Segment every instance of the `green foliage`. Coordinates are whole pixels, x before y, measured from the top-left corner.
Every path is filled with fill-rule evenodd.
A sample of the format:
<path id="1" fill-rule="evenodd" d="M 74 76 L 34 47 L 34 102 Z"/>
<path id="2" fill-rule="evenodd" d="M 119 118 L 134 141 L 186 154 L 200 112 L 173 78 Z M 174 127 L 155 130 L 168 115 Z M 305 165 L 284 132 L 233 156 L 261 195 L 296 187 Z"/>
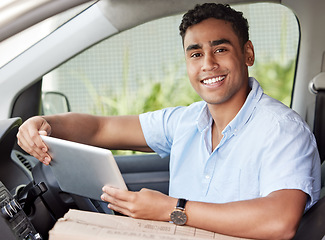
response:
<path id="1" fill-rule="evenodd" d="M 295 69 L 295 62 L 293 60 L 286 64 L 281 64 L 277 62 L 260 63 L 256 62 L 255 71 L 251 71 L 251 75 L 255 77 L 259 82 L 264 90 L 266 94 L 282 102 L 288 106 L 290 106 L 291 100 L 291 94 L 293 86 L 294 75 Z"/>
<path id="2" fill-rule="evenodd" d="M 250 72 L 259 82 L 264 90 L 266 94 L 282 102 L 288 106 L 290 106 L 291 102 L 291 95 L 293 84 L 296 63 L 294 59 L 288 61 L 284 60 L 289 58 L 285 55 L 287 54 L 287 50 L 288 28 L 287 30 L 288 22 L 288 15 L 283 15 L 282 20 L 282 25 L 280 35 L 280 44 L 281 54 L 275 62 L 275 60 L 265 61 L 261 63 L 258 61 L 255 63 L 254 70 Z M 295 44 L 294 42 L 291 44 Z"/>
<path id="3" fill-rule="evenodd" d="M 150 79 L 144 81 L 141 79 L 136 80 L 136 87 L 130 88 L 127 83 L 128 74 L 124 73 L 123 85 L 123 89 L 119 91 L 105 91 L 101 94 L 97 93 L 97 95 L 94 99 L 92 110 L 92 114 L 103 115 L 137 115 L 144 112 L 153 111 L 167 107 L 180 106 L 186 106 L 196 101 L 200 101 L 201 99 L 192 88 L 185 72 L 182 77 L 176 78 L 174 74 L 177 70 L 175 66 L 175 71 L 170 71 L 166 72 L 165 77 L 159 81 L 155 81 Z M 93 88 L 91 88 L 93 93 Z M 88 87 L 89 82 L 87 84 Z"/>
<path id="4" fill-rule="evenodd" d="M 161 82 L 146 81 L 146 83 L 139 85 L 136 89 L 124 91 L 125 89 L 119 92 L 114 92 L 113 94 L 101 95 L 97 95 L 97 100 L 93 109 L 93 114 L 106 115 L 131 115 L 161 109 L 167 107 L 177 106 L 181 105 L 186 106 L 196 101 L 202 100 L 200 98 L 191 87 L 187 79 L 178 79 L 174 80 L 171 78 L 167 77 Z"/>

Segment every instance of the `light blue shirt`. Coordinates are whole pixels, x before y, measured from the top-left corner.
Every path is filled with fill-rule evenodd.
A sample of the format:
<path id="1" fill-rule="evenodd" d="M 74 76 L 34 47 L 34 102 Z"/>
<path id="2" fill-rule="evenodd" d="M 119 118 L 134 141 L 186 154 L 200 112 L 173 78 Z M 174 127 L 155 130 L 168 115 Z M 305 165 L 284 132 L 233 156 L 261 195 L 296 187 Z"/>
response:
<path id="1" fill-rule="evenodd" d="M 314 137 L 307 125 L 298 114 L 278 101 L 264 94 L 259 84 L 254 78 L 250 78 L 249 82 L 252 89 L 249 94 L 243 106 L 236 116 L 222 132 L 223 137 L 218 146 L 212 151 L 211 133 L 213 120 L 205 102 L 198 102 L 186 107 L 169 108 L 140 115 L 141 126 L 148 146 L 162 157 L 170 155 L 170 196 L 178 198 L 182 197 L 191 200 L 207 202 L 220 203 L 252 199 L 266 196 L 274 191 L 284 189 L 299 189 L 310 195 L 305 210 L 310 208 L 319 198 L 320 190 L 320 161 Z"/>

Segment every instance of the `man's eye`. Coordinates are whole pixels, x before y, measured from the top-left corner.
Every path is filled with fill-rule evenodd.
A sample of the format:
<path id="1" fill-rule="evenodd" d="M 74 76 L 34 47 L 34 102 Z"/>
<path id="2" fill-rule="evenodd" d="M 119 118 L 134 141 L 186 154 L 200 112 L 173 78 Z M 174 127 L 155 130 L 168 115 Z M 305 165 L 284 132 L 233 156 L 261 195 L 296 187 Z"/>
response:
<path id="1" fill-rule="evenodd" d="M 217 49 L 216 48 L 215 53 L 220 53 L 228 51 L 227 50 L 222 48 L 221 49 Z"/>
<path id="2" fill-rule="evenodd" d="M 191 53 L 191 58 L 196 58 L 201 56 L 201 54 L 199 53 L 193 53 L 192 55 Z"/>

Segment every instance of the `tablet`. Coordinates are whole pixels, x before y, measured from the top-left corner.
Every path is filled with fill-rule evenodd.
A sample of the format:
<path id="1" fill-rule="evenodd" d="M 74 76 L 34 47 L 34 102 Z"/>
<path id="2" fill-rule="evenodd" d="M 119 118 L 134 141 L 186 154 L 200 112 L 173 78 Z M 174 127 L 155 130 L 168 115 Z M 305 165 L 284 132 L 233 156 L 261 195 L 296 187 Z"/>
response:
<path id="1" fill-rule="evenodd" d="M 97 200 L 101 200 L 100 197 L 102 194 L 102 188 L 104 185 L 108 185 L 122 189 L 127 189 L 126 185 L 114 158 L 110 150 L 60 139 L 41 135 L 43 140 L 49 149 L 49 154 L 52 159 L 50 163 L 50 167 L 54 174 L 62 191 Z"/>

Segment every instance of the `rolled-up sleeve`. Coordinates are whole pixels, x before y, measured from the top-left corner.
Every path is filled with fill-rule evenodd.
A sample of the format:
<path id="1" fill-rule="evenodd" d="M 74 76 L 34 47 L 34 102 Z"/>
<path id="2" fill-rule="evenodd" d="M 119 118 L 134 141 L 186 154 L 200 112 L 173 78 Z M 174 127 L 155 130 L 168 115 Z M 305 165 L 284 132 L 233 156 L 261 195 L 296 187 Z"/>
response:
<path id="1" fill-rule="evenodd" d="M 260 185 L 261 183 L 261 195 L 265 196 L 274 191 L 282 189 L 298 189 L 309 195 L 305 210 L 307 210 L 319 200 L 320 190 L 320 161 L 314 136 L 305 125 L 288 121 L 280 121 L 270 132 L 267 140 L 264 158 L 262 162 Z"/>
<path id="2" fill-rule="evenodd" d="M 182 114 L 183 107 L 176 107 L 174 108 L 168 108 L 156 111 L 144 113 L 139 115 L 140 122 L 145 139 L 149 147 L 158 154 L 162 157 L 167 157 L 170 153 L 171 147 L 172 145 L 174 132 L 179 118 L 179 115 Z"/>

